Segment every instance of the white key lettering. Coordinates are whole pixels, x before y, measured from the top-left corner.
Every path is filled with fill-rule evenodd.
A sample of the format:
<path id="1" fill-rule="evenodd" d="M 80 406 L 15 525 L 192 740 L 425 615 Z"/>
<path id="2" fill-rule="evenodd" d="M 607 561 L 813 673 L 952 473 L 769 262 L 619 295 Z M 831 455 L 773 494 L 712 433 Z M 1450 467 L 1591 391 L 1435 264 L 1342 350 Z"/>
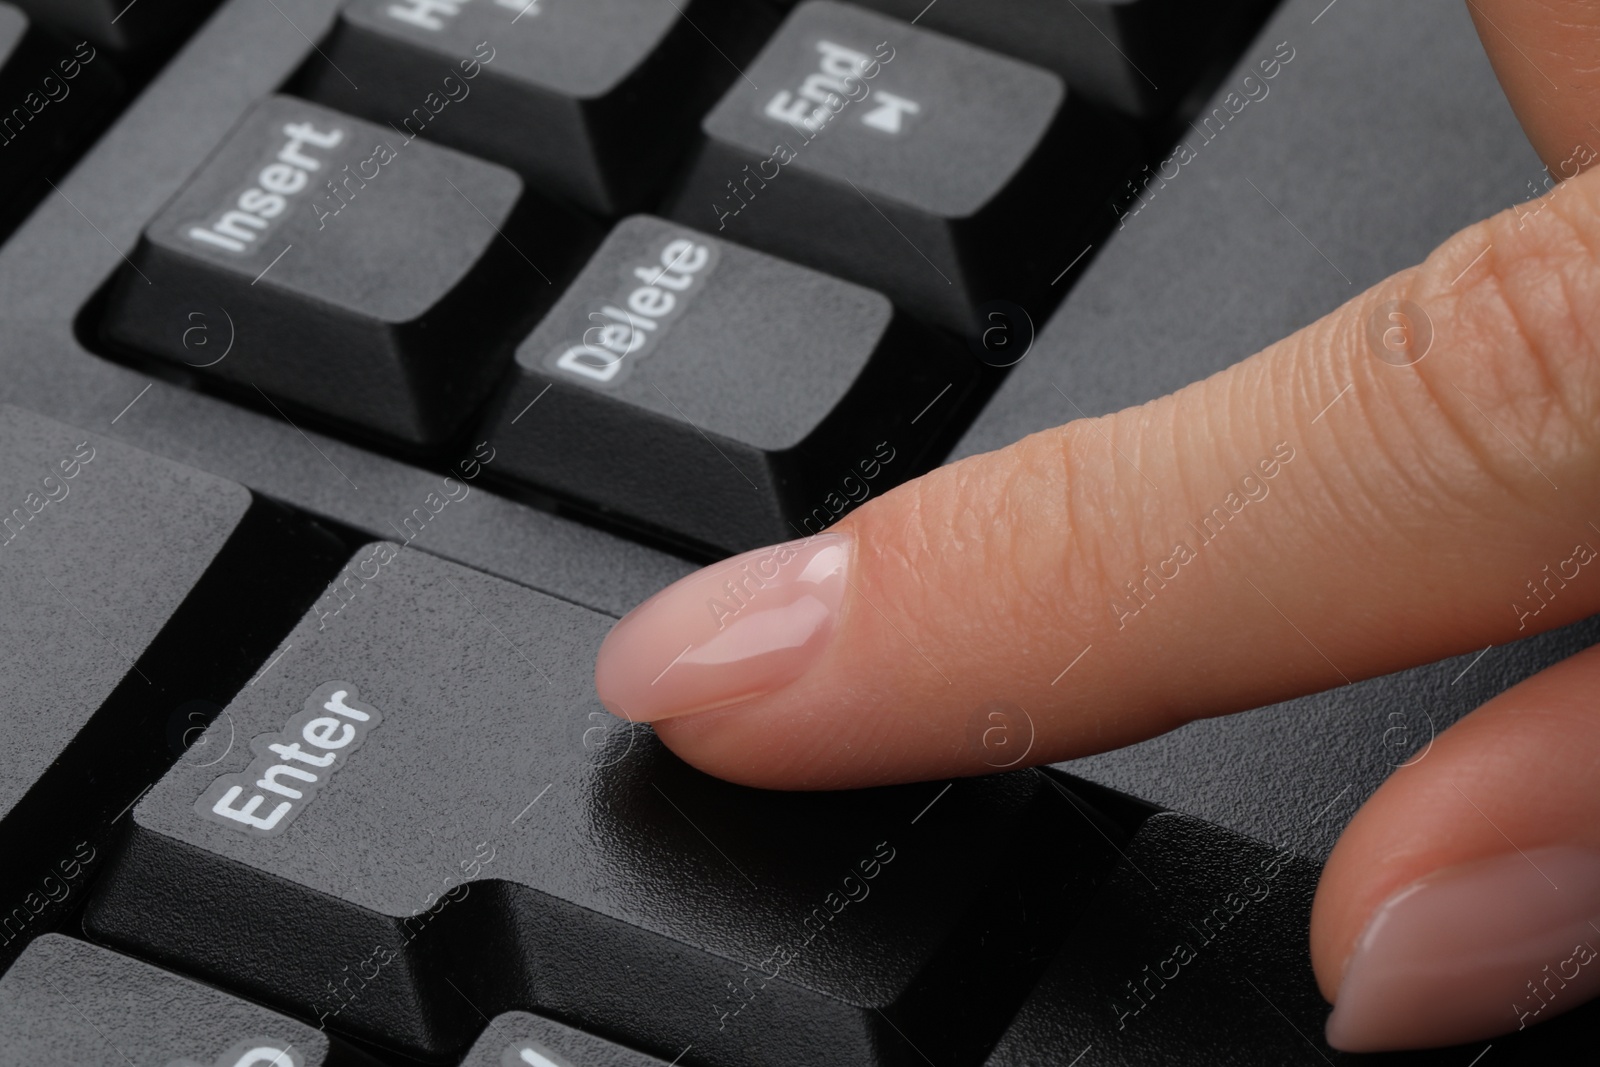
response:
<path id="1" fill-rule="evenodd" d="M 597 384 L 608 385 L 619 381 L 633 361 L 644 357 L 673 321 L 682 314 L 716 263 L 715 245 L 680 236 L 666 242 L 657 254 L 629 271 L 629 284 L 640 282 L 587 316 L 591 324 L 579 342 L 546 356 L 542 368 Z M 526 355 L 518 358 L 530 369 L 541 369 L 526 361 Z"/>
<path id="2" fill-rule="evenodd" d="M 255 180 L 256 184 L 239 195 L 233 208 L 225 208 L 209 225 L 192 227 L 185 233 L 193 241 L 235 253 L 247 252 L 268 230 L 272 221 L 283 215 L 293 197 L 309 187 L 311 174 L 322 169 L 323 162 L 306 149 L 331 149 L 344 141 L 345 131 L 336 127 L 323 131 L 308 122 L 287 123 L 281 132 L 288 139 L 273 161 L 261 169 Z"/>
<path id="3" fill-rule="evenodd" d="M 357 689 L 346 682 L 329 682 L 317 688 L 305 702 L 301 711 L 292 716 L 281 733 L 257 736 L 250 744 L 256 758 L 245 771 L 218 777 L 195 802 L 194 811 L 203 818 L 259 836 L 277 836 L 314 800 L 317 791 L 383 719 L 377 708 L 357 701 Z"/>

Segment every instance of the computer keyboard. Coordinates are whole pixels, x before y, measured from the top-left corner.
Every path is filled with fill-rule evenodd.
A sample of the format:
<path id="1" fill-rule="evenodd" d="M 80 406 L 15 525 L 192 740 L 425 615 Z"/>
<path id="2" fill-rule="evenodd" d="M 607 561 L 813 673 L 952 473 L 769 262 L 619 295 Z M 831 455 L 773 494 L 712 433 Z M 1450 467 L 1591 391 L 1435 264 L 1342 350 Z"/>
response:
<path id="1" fill-rule="evenodd" d="M 809 532 L 940 462 L 1181 387 L 1316 317 L 1471 221 L 1519 199 L 1536 167 L 1455 2 L 1048 0 L 584 0 L 0 0 L 0 493 L 0 679 L 9 695 L 0 786 L 0 1063 L 245 1067 L 428 1063 L 498 1067 L 1306 1064 L 1362 1061 L 1327 1048 L 1304 935 L 1317 872 L 1334 835 L 1387 771 L 1474 704 L 1596 635 L 1593 624 L 1221 721 L 1063 767 L 832 795 L 763 793 L 704 777 L 596 701 L 593 654 L 615 617 L 703 560 Z M 1584 1062 L 1600 1013 L 1593 1006 L 1484 1046 L 1365 1059 L 1422 1064 Z"/>

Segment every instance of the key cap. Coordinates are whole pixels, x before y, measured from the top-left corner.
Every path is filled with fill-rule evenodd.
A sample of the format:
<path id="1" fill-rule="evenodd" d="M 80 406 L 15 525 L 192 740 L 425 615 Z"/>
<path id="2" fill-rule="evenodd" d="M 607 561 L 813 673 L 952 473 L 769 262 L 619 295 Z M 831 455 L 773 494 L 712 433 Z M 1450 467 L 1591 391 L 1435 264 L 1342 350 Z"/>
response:
<path id="1" fill-rule="evenodd" d="M 0 406 L 0 623 L 0 687 L 7 695 L 0 731 L 0 852 L 7 857 L 0 877 L 0 962 L 82 897 L 88 868 L 104 849 L 106 827 L 202 733 L 210 717 L 249 679 L 336 570 L 344 555 L 336 538 L 231 483 L 11 407 Z"/>
<path id="2" fill-rule="evenodd" d="M 756 4 L 668 0 L 354 0 L 344 5 L 328 51 L 331 62 L 309 64 L 307 94 L 343 110 L 404 129 L 515 168 L 535 186 L 549 189 L 597 213 L 614 215 L 639 205 L 674 174 L 698 121 L 773 27 L 773 20 Z M 448 101 L 448 112 L 433 116 L 425 103 L 430 94 Z"/>
<path id="3" fill-rule="evenodd" d="M 460 1067 L 669 1067 L 666 1061 L 637 1052 L 549 1019 L 522 1012 L 508 1012 L 493 1019 L 462 1063 Z"/>
<path id="4" fill-rule="evenodd" d="M 1317 1062 L 1313 1051 L 1335 1056 L 1320 1039 L 1327 1010 L 1311 973 L 1306 931 L 1319 868 L 1306 860 L 1184 815 L 1163 812 L 1146 821 L 1080 922 L 986 1063 L 990 1067 L 1028 1067 L 1043 1062 L 1067 1062 L 1091 1045 L 1096 1064 L 1136 1065 L 1157 1062 L 1218 1063 L 1212 1050 L 1229 1049 L 1228 1062 L 1273 1063 Z"/>
<path id="5" fill-rule="evenodd" d="M 705 141 L 670 215 L 680 221 L 877 289 L 920 318 L 973 333 L 980 305 L 995 299 L 1022 305 L 1047 290 L 1070 236 L 1099 202 L 1124 150 L 1114 125 L 1078 102 L 1052 73 L 850 5 L 814 0 L 798 7 L 747 72 L 752 82 L 737 81 L 701 124 Z"/>
<path id="6" fill-rule="evenodd" d="M 18 1067 L 352 1067 L 375 1064 L 370 1058 L 310 1026 L 199 983 L 99 946 L 49 933 L 35 940 L 0 980 L 0 1064 Z"/>
<path id="7" fill-rule="evenodd" d="M 854 505 L 919 473 L 938 458 L 935 447 L 978 389 L 984 366 L 972 354 L 908 320 L 877 293 L 659 219 L 636 215 L 618 225 L 563 297 L 517 351 L 518 373 L 491 431 L 500 456 L 494 470 L 601 511 L 728 552 L 816 533 Z"/>
<path id="8" fill-rule="evenodd" d="M 43 179 L 59 169 L 106 112 L 119 83 L 93 45 L 85 41 L 70 47 L 39 29 L 27 15 L 9 3 L 0 3 L 0 132 L 0 231 L 1 236 L 31 207 L 38 193 L 50 191 Z"/>
<path id="9" fill-rule="evenodd" d="M 216 4 L 218 0 L 14 0 L 43 22 L 58 28 L 64 34 L 85 37 L 95 45 L 120 53 L 142 50 L 169 40 L 186 31 Z"/>
<path id="10" fill-rule="evenodd" d="M 281 401 L 342 427 L 367 431 L 417 449 L 446 441 L 482 401 L 510 357 L 510 346 L 557 291 L 568 258 L 584 252 L 585 224 L 533 196 L 510 170 L 302 101 L 278 95 L 259 104 L 145 230 L 130 265 L 118 278 L 106 317 L 112 341 L 186 367 L 259 405 Z M 187 342 L 195 313 L 231 323 L 234 344 L 224 357 L 192 352 Z"/>
<path id="11" fill-rule="evenodd" d="M 985 1063 L 987 1067 L 1032 1067 L 1044 1063 L 1091 1063 L 1108 1067 L 1142 1067 L 1151 1063 L 1216 1064 L 1313 1064 L 1345 1062 L 1322 1038 L 1329 1009 L 1315 986 L 1307 944 L 1308 917 L 1319 874 L 1317 863 L 1186 815 L 1168 812 L 1152 816 L 1134 836 L 1116 870 L 1083 911 L 1085 915 Z M 1591 1054 L 1599 1001 L 1569 1015 L 1493 1041 L 1496 1062 L 1521 1065 L 1581 1061 Z M 1484 1051 L 1482 1044 L 1450 1050 L 1404 1054 L 1406 1064 L 1446 1065 L 1467 1062 Z"/>
<path id="12" fill-rule="evenodd" d="M 997 3 L 928 5 L 925 0 L 858 0 L 863 6 L 1004 53 L 1059 73 L 1073 89 L 1126 112 L 1146 118 L 1167 108 L 1184 94 L 1199 72 L 1259 23 L 1263 11 L 1271 2 L 1222 3 L 1217 0 L 1081 0 L 1067 5 L 1055 0 L 1003 0 Z"/>
<path id="13" fill-rule="evenodd" d="M 741 788 L 698 773 L 603 711 L 593 693 L 592 660 L 613 619 L 413 550 L 374 544 L 288 638 L 293 650 L 227 708 L 243 744 L 209 767 L 178 765 L 133 809 L 125 846 L 85 916 L 88 930 L 332 1027 L 429 1058 L 461 1053 L 489 1018 L 507 1010 L 540 1011 L 670 1062 L 693 1044 L 692 1061 L 709 1066 L 907 1064 L 915 1055 L 906 1042 L 973 1062 L 1004 1027 L 1082 896 L 1109 866 L 1112 839 L 1050 779 L 1036 772 L 845 794 L 785 794 Z"/>

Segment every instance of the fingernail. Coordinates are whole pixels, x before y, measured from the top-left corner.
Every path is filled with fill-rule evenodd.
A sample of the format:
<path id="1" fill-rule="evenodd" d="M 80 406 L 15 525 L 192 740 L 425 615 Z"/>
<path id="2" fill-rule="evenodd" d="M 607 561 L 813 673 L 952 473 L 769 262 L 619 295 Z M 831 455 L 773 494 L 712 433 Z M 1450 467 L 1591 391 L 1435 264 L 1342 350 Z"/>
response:
<path id="1" fill-rule="evenodd" d="M 724 707 L 775 691 L 799 678 L 819 660 L 836 629 L 846 590 L 851 544 L 846 535 L 830 533 L 749 552 L 690 575 L 654 596 L 621 620 L 607 637 L 597 657 L 595 680 L 600 699 L 612 713 L 637 721 L 653 721 Z"/>
<path id="2" fill-rule="evenodd" d="M 1440 1046 L 1480 1040 L 1543 1022 L 1600 994 L 1600 853 L 1569 847 L 1554 847 L 1496 857 L 1436 872 L 1392 896 L 1375 912 L 1351 953 L 1326 1030 L 1327 1043 L 1343 1051 L 1360 1052 Z"/>

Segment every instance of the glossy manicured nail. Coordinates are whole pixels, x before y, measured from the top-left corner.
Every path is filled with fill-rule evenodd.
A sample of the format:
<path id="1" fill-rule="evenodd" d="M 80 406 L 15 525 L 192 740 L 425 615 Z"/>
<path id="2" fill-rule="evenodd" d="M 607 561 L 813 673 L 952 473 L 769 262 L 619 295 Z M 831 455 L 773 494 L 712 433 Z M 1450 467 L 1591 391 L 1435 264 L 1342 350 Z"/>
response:
<path id="1" fill-rule="evenodd" d="M 596 664 L 596 686 L 601 700 L 611 712 L 635 721 L 652 721 L 714 709 L 769 693 L 796 680 L 819 660 L 834 633 L 845 597 L 852 543 L 844 534 L 824 534 L 746 553 L 684 578 L 651 598 L 620 621 L 603 643 Z"/>
<path id="2" fill-rule="evenodd" d="M 1554 847 L 1505 855 L 1439 871 L 1400 891 L 1380 906 L 1357 941 L 1346 967 L 1326 1033 L 1330 1046 L 1354 1052 L 1427 1047 L 1481 1040 L 1546 1021 L 1600 993 L 1600 853 L 1568 847 Z"/>

